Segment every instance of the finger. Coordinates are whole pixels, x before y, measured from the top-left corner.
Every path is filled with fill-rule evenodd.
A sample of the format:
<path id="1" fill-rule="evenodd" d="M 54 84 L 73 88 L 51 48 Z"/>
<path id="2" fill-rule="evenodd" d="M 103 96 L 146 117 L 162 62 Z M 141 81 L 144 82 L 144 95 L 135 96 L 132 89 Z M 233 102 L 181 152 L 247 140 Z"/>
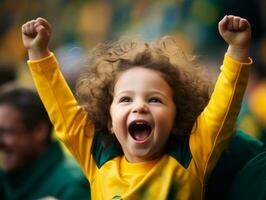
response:
<path id="1" fill-rule="evenodd" d="M 36 32 L 35 25 L 36 22 L 33 20 L 29 23 L 29 29 L 31 33 L 35 33 Z"/>
<path id="2" fill-rule="evenodd" d="M 34 25 L 36 22 L 35 20 L 31 20 L 29 23 L 28 30 L 29 36 L 34 37 L 38 34 L 37 33 Z"/>
<path id="3" fill-rule="evenodd" d="M 233 30 L 235 31 L 239 31 L 240 28 L 239 27 L 240 18 L 238 17 L 234 17 L 232 21 L 233 23 L 232 22 L 233 26 Z"/>
<path id="4" fill-rule="evenodd" d="M 42 25 L 42 24 L 38 22 L 35 24 L 35 28 L 38 33 L 41 33 L 39 32 L 45 33 L 42 31 L 45 31 L 46 35 L 49 36 L 51 35 L 51 30 L 47 29 L 47 26 Z"/>
<path id="5" fill-rule="evenodd" d="M 22 32 L 23 34 L 27 34 L 27 28 L 28 24 L 26 23 L 22 25 Z"/>
<path id="6" fill-rule="evenodd" d="M 233 23 L 234 17 L 233 15 L 229 15 L 228 18 L 228 23 L 226 28 L 228 29 L 226 30 L 233 31 L 234 29 Z"/>
<path id="7" fill-rule="evenodd" d="M 51 32 L 52 29 L 49 23 L 46 19 L 39 17 L 36 19 L 38 25 L 42 25 L 46 30 L 47 28 L 47 30 L 50 34 L 52 31 Z"/>
<path id="8" fill-rule="evenodd" d="M 21 32 L 24 34 L 26 34 L 26 24 L 23 24 L 21 28 Z"/>
<path id="9" fill-rule="evenodd" d="M 23 25 L 23 33 L 28 36 L 31 37 L 35 37 L 37 33 L 34 27 L 34 25 L 35 21 L 33 20 L 30 21 Z"/>
<path id="10" fill-rule="evenodd" d="M 36 27 L 36 30 L 39 35 L 45 37 L 49 37 L 50 36 L 50 32 L 42 25 L 38 25 L 40 26 Z"/>
<path id="11" fill-rule="evenodd" d="M 225 31 L 227 26 L 229 22 L 228 16 L 226 14 L 221 21 L 220 21 L 218 25 L 219 29 L 219 31 Z"/>
<path id="12" fill-rule="evenodd" d="M 44 30 L 45 30 L 47 29 L 43 26 L 41 25 L 37 25 L 39 26 L 35 26 L 36 30 L 38 33 Z"/>
<path id="13" fill-rule="evenodd" d="M 242 31 L 243 31 L 249 28 L 250 26 L 249 22 L 245 19 L 240 19 L 239 25 L 239 29 Z"/>

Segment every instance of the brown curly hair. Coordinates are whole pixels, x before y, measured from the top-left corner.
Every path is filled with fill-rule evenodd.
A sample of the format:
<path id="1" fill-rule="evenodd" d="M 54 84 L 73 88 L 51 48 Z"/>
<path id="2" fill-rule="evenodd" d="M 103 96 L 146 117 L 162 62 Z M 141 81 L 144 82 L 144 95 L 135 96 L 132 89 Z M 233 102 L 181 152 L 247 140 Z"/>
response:
<path id="1" fill-rule="evenodd" d="M 89 115 L 90 123 L 92 122 L 98 131 L 108 134 L 108 123 L 111 119 L 109 111 L 113 98 L 113 91 L 118 75 L 124 71 L 137 66 L 152 69 L 158 71 L 171 87 L 173 92 L 173 99 L 176 106 L 176 117 L 172 133 L 181 136 L 189 134 L 197 117 L 202 111 L 208 102 L 210 95 L 210 90 L 212 87 L 212 83 L 206 74 L 204 68 L 200 67 L 191 56 L 186 55 L 180 50 L 174 37 L 166 36 L 155 42 L 147 43 L 140 39 L 136 38 L 124 38 L 113 43 L 101 44 L 94 48 L 90 54 L 88 66 L 79 79 L 76 86 L 77 97 L 80 104 Z"/>

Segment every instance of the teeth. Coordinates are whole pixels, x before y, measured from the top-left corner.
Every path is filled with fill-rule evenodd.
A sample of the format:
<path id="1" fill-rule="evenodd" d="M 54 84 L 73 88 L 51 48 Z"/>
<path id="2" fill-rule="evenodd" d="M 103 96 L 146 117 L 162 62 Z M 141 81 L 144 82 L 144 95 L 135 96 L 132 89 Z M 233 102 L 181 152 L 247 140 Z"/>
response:
<path id="1" fill-rule="evenodd" d="M 141 125 L 146 124 L 143 122 L 137 122 L 134 124 Z"/>

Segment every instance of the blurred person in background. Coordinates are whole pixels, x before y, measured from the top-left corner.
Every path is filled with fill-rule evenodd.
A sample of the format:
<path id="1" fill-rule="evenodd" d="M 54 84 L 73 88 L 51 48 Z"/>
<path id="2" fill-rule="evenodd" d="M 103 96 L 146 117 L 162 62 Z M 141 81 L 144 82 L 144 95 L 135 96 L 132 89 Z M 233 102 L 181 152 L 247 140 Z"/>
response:
<path id="1" fill-rule="evenodd" d="M 2 84 L 3 85 L 7 83 L 16 81 L 16 77 L 17 77 L 16 71 L 13 67 L 12 65 L 1 63 L 0 66 L 0 88 Z"/>
<path id="2" fill-rule="evenodd" d="M 231 200 L 239 199 L 244 200 L 265 200 L 266 198 L 266 151 L 264 151 L 248 162 L 244 168 L 239 172 L 235 180 L 234 181 L 229 197 L 226 199 Z"/>
<path id="3" fill-rule="evenodd" d="M 227 148 L 224 150 L 207 183 L 205 196 L 205 200 L 222 200 L 226 199 L 226 198 L 229 193 L 233 183 L 234 179 L 239 171 L 252 159 L 259 154 L 265 150 L 262 142 L 258 140 L 246 133 L 239 129 L 237 129 L 235 134 L 232 138 Z"/>
<path id="4" fill-rule="evenodd" d="M 58 142 L 53 140 L 51 136 L 52 129 L 52 125 L 40 99 L 38 95 L 32 90 L 24 88 L 19 88 L 12 85 L 1 90 L 0 95 L 0 152 L 3 169 L 0 172 L 0 199 L 10 199 L 14 200 L 47 198 L 54 199 L 90 199 L 90 192 L 88 183 L 81 170 L 77 165 L 72 158 L 67 157 L 64 155 Z"/>

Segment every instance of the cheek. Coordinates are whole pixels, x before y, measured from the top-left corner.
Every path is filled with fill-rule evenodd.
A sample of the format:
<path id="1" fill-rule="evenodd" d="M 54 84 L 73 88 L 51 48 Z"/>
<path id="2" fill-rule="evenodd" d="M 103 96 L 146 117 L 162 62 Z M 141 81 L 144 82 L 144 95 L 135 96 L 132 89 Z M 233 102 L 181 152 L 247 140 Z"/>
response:
<path id="1" fill-rule="evenodd" d="M 171 122 L 172 128 L 176 125 L 174 124 L 176 121 L 176 109 L 174 106 L 171 117 Z"/>
<path id="2" fill-rule="evenodd" d="M 163 128 L 164 129 L 170 132 L 171 132 L 172 128 L 173 129 L 175 121 L 176 111 L 175 113 L 175 108 L 171 109 L 167 110 L 169 111 L 163 112 L 162 111 L 162 115 L 160 117 L 161 125 Z"/>
<path id="3" fill-rule="evenodd" d="M 121 115 L 118 114 L 120 113 L 115 113 L 112 118 L 112 124 L 111 133 L 115 135 L 115 136 L 121 145 L 122 143 L 123 145 L 123 142 L 125 138 L 125 136 L 127 132 L 126 127 L 126 123 L 124 119 Z"/>
<path id="4" fill-rule="evenodd" d="M 168 112 L 170 114 L 168 115 L 170 120 L 169 121 L 172 125 L 173 127 L 174 125 L 177 113 L 176 108 L 176 106 L 174 102 L 172 102 L 172 106 L 171 104 L 170 108 Z"/>
<path id="5" fill-rule="evenodd" d="M 113 131 L 115 132 L 120 131 L 124 129 L 126 123 L 125 120 L 121 114 L 117 113 L 114 115 L 113 115 L 112 119 L 112 123 Z"/>
<path id="6" fill-rule="evenodd" d="M 125 117 L 124 117 L 125 115 L 123 114 L 123 110 L 122 110 L 117 106 L 111 105 L 110 110 L 111 121 L 110 123 L 112 131 L 112 132 L 116 132 L 121 129 L 124 124 Z"/>
<path id="7" fill-rule="evenodd" d="M 26 150 L 24 151 L 28 151 L 28 149 L 33 149 L 32 146 L 33 146 L 35 142 L 33 138 L 29 136 L 31 135 L 29 134 L 25 135 L 27 134 L 23 135 L 19 138 L 19 142 L 18 140 L 16 144 L 20 149 Z"/>

